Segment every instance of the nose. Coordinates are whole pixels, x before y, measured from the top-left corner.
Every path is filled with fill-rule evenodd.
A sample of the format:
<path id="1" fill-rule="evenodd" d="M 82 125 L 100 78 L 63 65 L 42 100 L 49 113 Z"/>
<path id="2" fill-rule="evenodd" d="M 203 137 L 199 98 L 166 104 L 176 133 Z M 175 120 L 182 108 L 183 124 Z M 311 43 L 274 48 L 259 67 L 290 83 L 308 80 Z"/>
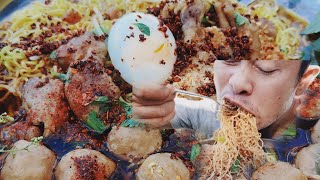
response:
<path id="1" fill-rule="evenodd" d="M 253 74 L 250 74 L 250 71 L 244 68 L 239 68 L 236 72 L 232 74 L 229 80 L 229 83 L 231 86 L 234 94 L 243 95 L 251 95 L 253 90 L 253 84 L 250 77 Z"/>

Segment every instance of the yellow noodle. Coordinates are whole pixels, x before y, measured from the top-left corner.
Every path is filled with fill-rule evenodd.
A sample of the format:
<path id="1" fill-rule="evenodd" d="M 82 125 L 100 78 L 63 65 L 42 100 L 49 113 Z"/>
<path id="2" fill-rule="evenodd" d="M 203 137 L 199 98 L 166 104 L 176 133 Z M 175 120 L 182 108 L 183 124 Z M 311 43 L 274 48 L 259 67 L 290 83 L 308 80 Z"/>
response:
<path id="1" fill-rule="evenodd" d="M 258 131 L 256 124 L 256 118 L 239 107 L 235 111 L 231 110 L 227 107 L 222 107 L 218 113 L 218 117 L 221 123 L 220 127 L 214 134 L 214 136 L 216 143 L 212 145 L 206 145 L 199 156 L 199 166 L 201 178 L 208 179 L 232 179 L 233 175 L 237 175 L 243 172 L 247 166 L 255 168 L 261 165 L 265 162 L 265 154 L 263 150 L 263 144 L 260 133 Z M 238 173 L 233 174 L 230 168 L 231 168 L 238 159 L 240 163 Z"/>

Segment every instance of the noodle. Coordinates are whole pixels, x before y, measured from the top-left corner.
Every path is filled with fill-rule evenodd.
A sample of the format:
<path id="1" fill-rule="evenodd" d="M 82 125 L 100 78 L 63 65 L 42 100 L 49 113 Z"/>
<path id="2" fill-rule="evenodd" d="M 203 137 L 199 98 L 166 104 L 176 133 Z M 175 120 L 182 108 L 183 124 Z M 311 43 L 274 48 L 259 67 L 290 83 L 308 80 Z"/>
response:
<path id="1" fill-rule="evenodd" d="M 243 172 L 245 172 L 245 168 L 250 167 L 257 168 L 265 162 L 265 154 L 263 150 L 263 144 L 260 133 L 258 131 L 256 124 L 256 120 L 254 116 L 237 107 L 236 108 L 228 106 L 221 107 L 218 116 L 222 126 L 214 133 L 215 144 L 211 145 L 204 145 L 202 151 L 199 156 L 199 167 L 201 178 L 210 179 L 232 179 L 233 175 L 238 175 Z M 238 172 L 232 172 L 232 166 L 237 166 L 233 168 L 239 168 Z"/>
<path id="2" fill-rule="evenodd" d="M 13 14 L 12 18 L 7 22 L 0 24 L 0 44 L 5 43 L 4 47 L 0 48 L 0 92 L 5 91 L 4 95 L 0 97 L 0 103 L 5 101 L 11 93 L 15 96 L 21 96 L 21 87 L 29 78 L 36 77 L 43 77 L 47 75 L 44 72 L 49 72 L 49 75 L 53 76 L 58 73 L 57 67 L 53 65 L 45 54 L 35 56 L 36 60 L 30 60 L 26 53 L 40 48 L 38 46 L 30 47 L 27 49 L 22 49 L 13 45 L 18 44 L 25 40 L 22 38 L 36 39 L 44 33 L 58 25 L 67 30 L 66 32 L 59 32 L 53 33 L 50 37 L 46 37 L 43 41 L 48 43 L 59 42 L 63 40 L 72 38 L 72 35 L 80 30 L 85 31 L 93 31 L 95 28 L 93 22 L 97 18 L 100 25 L 107 33 L 111 27 L 113 21 L 101 16 L 112 9 L 122 14 L 133 11 L 146 11 L 146 7 L 151 7 L 156 5 L 159 1 L 131 0 L 84 0 L 74 3 L 68 0 L 54 0 L 50 4 L 46 4 L 39 2 L 34 2 L 28 7 Z M 81 20 L 74 24 L 70 24 L 63 20 L 64 16 L 73 11 L 81 14 Z"/>

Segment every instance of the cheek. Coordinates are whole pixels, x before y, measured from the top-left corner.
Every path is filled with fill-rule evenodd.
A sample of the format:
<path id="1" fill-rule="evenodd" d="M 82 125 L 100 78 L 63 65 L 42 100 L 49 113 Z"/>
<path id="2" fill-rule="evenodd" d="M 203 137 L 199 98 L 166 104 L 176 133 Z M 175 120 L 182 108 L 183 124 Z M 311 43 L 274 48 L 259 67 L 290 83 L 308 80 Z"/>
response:
<path id="1" fill-rule="evenodd" d="M 216 95 L 218 99 L 222 98 L 219 96 L 221 95 L 223 90 L 226 86 L 228 83 L 228 77 L 227 72 L 222 70 L 222 69 L 226 70 L 224 68 L 220 67 L 221 66 L 217 64 L 217 65 L 214 66 L 214 80 L 216 91 Z"/>
<path id="2" fill-rule="evenodd" d="M 259 109 L 260 113 L 260 115 L 257 119 L 257 125 L 259 129 L 265 128 L 266 127 L 270 125 L 279 119 L 283 118 L 284 115 L 289 111 L 293 104 L 294 96 L 294 91 L 295 90 L 291 89 L 287 92 L 283 91 L 284 92 L 278 91 L 271 91 L 274 92 L 278 92 L 267 95 L 269 94 L 265 94 L 261 100 L 261 105 Z"/>

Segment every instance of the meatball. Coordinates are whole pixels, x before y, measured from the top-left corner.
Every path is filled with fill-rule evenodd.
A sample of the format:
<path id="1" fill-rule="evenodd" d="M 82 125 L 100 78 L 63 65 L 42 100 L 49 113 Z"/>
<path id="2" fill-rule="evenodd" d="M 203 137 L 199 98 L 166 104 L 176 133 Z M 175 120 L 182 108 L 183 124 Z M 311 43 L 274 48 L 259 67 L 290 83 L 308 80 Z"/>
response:
<path id="1" fill-rule="evenodd" d="M 98 180 L 107 179 L 113 174 L 116 168 L 116 164 L 112 160 L 105 156 L 101 153 L 97 151 L 89 149 L 77 149 L 70 152 L 63 156 L 61 160 L 56 167 L 55 176 L 57 180 L 85 180 L 94 179 Z"/>
<path id="2" fill-rule="evenodd" d="M 35 125 L 39 125 L 40 123 L 44 123 L 44 136 L 47 136 L 55 132 L 60 127 L 68 120 L 69 112 L 68 107 L 65 100 L 64 89 L 64 84 L 60 80 L 54 79 L 45 78 L 41 79 L 36 77 L 28 80 L 25 84 L 23 88 L 23 105 L 27 112 L 26 121 L 31 122 Z"/>
<path id="3" fill-rule="evenodd" d="M 71 65 L 74 73 L 71 76 L 71 81 L 65 84 L 65 93 L 71 109 L 77 117 L 83 121 L 86 121 L 91 110 L 92 111 L 99 112 L 99 105 L 91 103 L 99 96 L 106 96 L 110 99 L 118 99 L 120 95 L 120 91 L 119 87 L 115 85 L 111 78 L 106 72 L 103 66 L 94 59 L 86 59 L 88 60 L 79 61 Z"/>
<path id="4" fill-rule="evenodd" d="M 59 47 L 56 52 L 57 52 L 57 56 L 58 62 L 62 68 L 62 69 L 67 70 L 70 64 L 76 61 L 82 60 L 90 56 L 94 56 L 99 62 L 103 64 L 107 54 L 107 48 L 104 42 L 102 41 L 96 40 L 93 34 L 89 32 L 88 32 L 83 35 L 72 39 L 66 44 Z"/>
<path id="5" fill-rule="evenodd" d="M 139 168 L 136 174 L 137 179 L 140 180 L 146 180 L 144 179 L 153 180 L 161 180 L 174 179 L 174 180 L 178 179 L 185 180 L 190 179 L 190 173 L 187 167 L 183 162 L 181 159 L 171 158 L 172 154 L 170 153 L 157 153 L 159 154 L 154 154 L 148 157 L 142 164 Z"/>
<path id="6" fill-rule="evenodd" d="M 311 145 L 302 149 L 297 155 L 295 160 L 295 164 L 297 168 L 301 170 L 304 174 L 308 176 L 308 178 L 315 179 L 320 179 L 320 176 L 317 171 L 320 165 L 320 144 L 314 144 L 312 145 Z"/>
<path id="7" fill-rule="evenodd" d="M 3 167 L 1 173 L 1 177 L 0 179 L 7 180 L 19 179 L 20 180 L 49 180 L 53 178 L 53 170 L 56 160 L 56 156 L 53 152 L 43 145 L 31 145 L 30 142 L 23 140 L 19 140 L 14 144 L 14 148 L 19 150 L 14 154 L 9 154 L 6 159 Z M 29 144 L 30 146 L 26 150 L 20 150 L 26 148 Z"/>
<path id="8" fill-rule="evenodd" d="M 160 131 L 156 129 L 148 130 L 141 128 L 116 127 L 114 127 L 111 131 L 108 136 L 108 141 L 109 149 L 116 154 L 121 157 L 125 159 L 135 159 L 144 158 L 148 155 L 156 151 L 161 148 L 162 142 L 162 137 Z"/>
<path id="9" fill-rule="evenodd" d="M 278 162 L 272 163 L 268 163 L 258 168 L 253 174 L 251 179 L 254 180 L 268 180 L 272 179 L 283 180 L 289 180 L 287 179 L 294 180 L 307 180 L 307 178 L 300 170 L 295 168 L 288 163 L 287 163 L 279 161 Z"/>

